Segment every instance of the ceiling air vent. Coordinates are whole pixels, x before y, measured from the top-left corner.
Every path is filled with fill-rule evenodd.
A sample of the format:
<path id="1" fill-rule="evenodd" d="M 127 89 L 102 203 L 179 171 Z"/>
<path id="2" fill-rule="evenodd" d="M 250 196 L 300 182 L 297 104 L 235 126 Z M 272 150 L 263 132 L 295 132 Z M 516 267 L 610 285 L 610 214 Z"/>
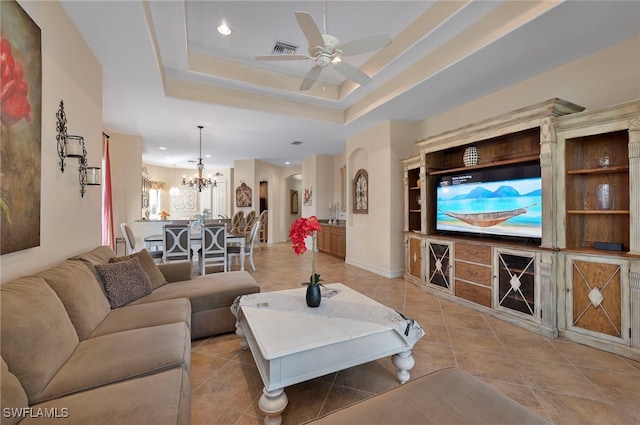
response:
<path id="1" fill-rule="evenodd" d="M 300 145 L 304 142 L 300 141 L 294 141 L 290 144 L 293 145 Z"/>
<path id="2" fill-rule="evenodd" d="M 296 51 L 299 46 L 294 44 L 278 40 L 276 40 L 272 53 L 274 55 L 293 55 Z"/>

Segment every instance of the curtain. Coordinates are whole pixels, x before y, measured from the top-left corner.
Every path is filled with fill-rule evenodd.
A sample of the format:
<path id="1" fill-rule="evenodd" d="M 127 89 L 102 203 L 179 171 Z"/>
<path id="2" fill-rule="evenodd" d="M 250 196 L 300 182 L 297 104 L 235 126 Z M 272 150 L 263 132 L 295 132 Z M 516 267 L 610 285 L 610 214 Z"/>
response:
<path id="1" fill-rule="evenodd" d="M 111 182 L 110 161 L 109 146 L 110 136 L 104 133 L 103 134 L 103 146 L 104 150 L 103 157 L 103 177 L 104 181 L 103 181 L 102 224 L 102 245 L 109 246 L 113 249 L 116 249 L 115 244 L 113 220 L 112 191 Z"/>
<path id="2" fill-rule="evenodd" d="M 168 189 L 167 184 L 166 182 L 158 181 L 151 181 L 150 184 L 150 189 L 154 190 L 158 190 L 167 191 Z"/>

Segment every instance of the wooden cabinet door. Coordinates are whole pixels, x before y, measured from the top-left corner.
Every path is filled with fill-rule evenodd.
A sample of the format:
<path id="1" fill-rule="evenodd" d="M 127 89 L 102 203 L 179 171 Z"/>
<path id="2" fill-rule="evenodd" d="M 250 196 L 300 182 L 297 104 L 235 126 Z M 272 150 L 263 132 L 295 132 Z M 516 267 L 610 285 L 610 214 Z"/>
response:
<path id="1" fill-rule="evenodd" d="M 330 248 L 330 234 L 331 232 L 328 226 L 324 226 L 322 231 L 318 232 L 318 238 L 317 242 L 318 246 L 318 250 L 324 252 L 328 252 Z"/>
<path id="2" fill-rule="evenodd" d="M 336 254 L 338 257 L 345 258 L 346 256 L 346 235 L 345 230 L 344 228 L 339 230 L 336 234 L 337 242 Z"/>
<path id="3" fill-rule="evenodd" d="M 621 340 L 628 344 L 630 340 L 629 336 L 628 275 L 629 277 L 628 261 L 609 258 L 598 258 L 569 255 L 567 258 L 566 275 L 567 283 L 566 314 L 567 328 L 596 337 L 620 342 Z"/>
<path id="4" fill-rule="evenodd" d="M 409 240 L 409 273 L 417 279 L 421 279 L 421 267 L 422 261 L 421 244 L 422 238 L 410 237 Z"/>

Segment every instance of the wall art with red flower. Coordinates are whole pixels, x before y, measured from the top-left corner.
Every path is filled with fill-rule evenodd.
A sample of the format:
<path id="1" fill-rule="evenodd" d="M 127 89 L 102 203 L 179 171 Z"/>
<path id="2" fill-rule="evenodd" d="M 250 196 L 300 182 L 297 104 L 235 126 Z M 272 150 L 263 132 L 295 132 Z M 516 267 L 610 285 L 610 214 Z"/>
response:
<path id="1" fill-rule="evenodd" d="M 0 36 L 0 176 L 0 255 L 22 250 L 40 245 L 41 155 L 42 58 L 41 45 L 41 30 L 15 0 L 1 0 L 0 5 Z"/>

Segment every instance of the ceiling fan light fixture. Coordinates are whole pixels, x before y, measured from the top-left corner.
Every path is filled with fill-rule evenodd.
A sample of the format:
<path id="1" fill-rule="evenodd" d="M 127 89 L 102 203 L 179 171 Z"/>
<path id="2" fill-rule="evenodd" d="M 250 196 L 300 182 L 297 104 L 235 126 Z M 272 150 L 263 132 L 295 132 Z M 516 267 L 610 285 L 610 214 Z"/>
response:
<path id="1" fill-rule="evenodd" d="M 311 67 L 301 82 L 299 90 L 304 91 L 308 90 L 315 84 L 324 68 L 333 65 L 336 71 L 348 79 L 362 86 L 370 82 L 371 78 L 359 69 L 343 61 L 342 57 L 362 54 L 379 49 L 391 43 L 391 38 L 387 33 L 383 33 L 357 39 L 343 44 L 334 36 L 326 33 L 326 0 L 323 0 L 323 33 L 318 27 L 309 12 L 294 11 L 297 22 L 307 41 L 308 55 L 283 55 L 272 51 L 272 55 L 255 57 L 256 60 L 265 61 L 304 60 L 315 60 L 315 65 Z"/>
<path id="2" fill-rule="evenodd" d="M 221 35 L 228 36 L 232 34 L 232 30 L 223 20 L 223 23 L 217 27 L 217 30 Z"/>

